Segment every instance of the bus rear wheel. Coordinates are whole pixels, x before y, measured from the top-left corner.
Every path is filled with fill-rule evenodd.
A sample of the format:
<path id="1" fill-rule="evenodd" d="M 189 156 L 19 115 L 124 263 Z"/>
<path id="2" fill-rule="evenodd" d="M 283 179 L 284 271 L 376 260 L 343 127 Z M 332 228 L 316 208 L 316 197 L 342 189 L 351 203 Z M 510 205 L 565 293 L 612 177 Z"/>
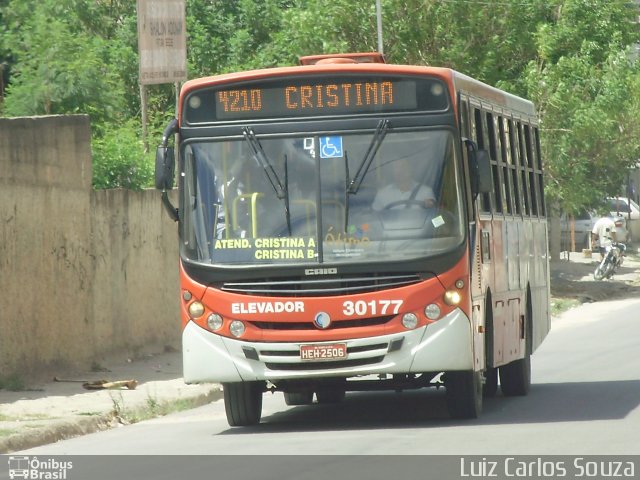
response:
<path id="1" fill-rule="evenodd" d="M 259 424 L 261 417 L 263 389 L 263 382 L 240 382 L 236 383 L 223 383 L 224 401 L 227 419 L 230 426 L 249 426 Z"/>
<path id="2" fill-rule="evenodd" d="M 488 397 L 493 397 L 497 394 L 498 384 L 498 369 L 494 367 L 490 367 L 486 369 L 484 374 L 485 378 L 483 388 L 483 395 L 486 399 Z"/>
<path id="3" fill-rule="evenodd" d="M 528 394 L 530 388 L 531 378 L 531 365 L 530 356 L 528 353 L 524 358 L 513 361 L 506 365 L 499 367 L 500 382 L 501 390 L 505 396 L 523 396 Z"/>
<path id="4" fill-rule="evenodd" d="M 500 386 L 502 391 L 505 396 L 522 396 L 527 395 L 530 389 L 531 381 L 532 324 L 533 314 L 533 306 L 531 293 L 529 289 L 527 292 L 527 298 L 524 328 L 525 347 L 524 352 L 524 357 L 499 367 Z"/>
<path id="5" fill-rule="evenodd" d="M 482 378 L 482 372 L 468 371 L 454 371 L 445 373 L 444 380 L 447 405 L 449 413 L 452 418 L 467 419 L 477 418 L 480 414 L 482 410 L 483 397 Z"/>

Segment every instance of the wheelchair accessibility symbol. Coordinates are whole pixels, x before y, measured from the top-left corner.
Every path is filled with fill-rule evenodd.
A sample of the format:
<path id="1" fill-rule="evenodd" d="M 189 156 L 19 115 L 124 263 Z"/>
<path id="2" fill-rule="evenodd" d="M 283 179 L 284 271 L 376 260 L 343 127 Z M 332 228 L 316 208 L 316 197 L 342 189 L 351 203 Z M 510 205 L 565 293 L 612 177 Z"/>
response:
<path id="1" fill-rule="evenodd" d="M 342 136 L 327 136 L 325 137 L 320 137 L 319 141 L 320 147 L 320 158 L 338 158 L 343 157 L 343 151 Z"/>

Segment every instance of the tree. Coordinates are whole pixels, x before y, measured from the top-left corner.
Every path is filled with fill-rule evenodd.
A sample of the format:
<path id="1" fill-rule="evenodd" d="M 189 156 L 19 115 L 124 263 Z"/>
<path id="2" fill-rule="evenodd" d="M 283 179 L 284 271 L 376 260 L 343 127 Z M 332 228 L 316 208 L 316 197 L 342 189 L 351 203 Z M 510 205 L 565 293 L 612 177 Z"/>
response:
<path id="1" fill-rule="evenodd" d="M 547 163 L 547 191 L 550 198 L 568 212 L 594 205 L 607 194 L 615 193 L 629 164 L 638 156 L 639 97 L 640 77 L 637 66 L 626 57 L 627 46 L 640 41 L 636 20 L 638 10 L 632 2 L 625 0 L 382 0 L 385 54 L 390 62 L 451 67 L 491 84 L 536 101 L 542 118 L 542 145 Z M 1 107 L 4 115 L 89 112 L 96 148 L 104 152 L 113 151 L 105 142 L 123 142 L 122 124 L 139 131 L 139 104 L 136 5 L 129 0 L 0 0 L 0 61 L 6 64 L 7 99 Z M 187 0 L 188 70 L 190 78 L 240 70 L 295 64 L 301 54 L 377 51 L 375 0 Z M 175 97 L 172 85 L 148 86 L 150 129 L 159 130 L 174 113 Z M 128 138 L 131 166 L 139 161 L 136 142 Z M 99 153 L 95 157 L 108 162 L 108 155 Z M 106 165 L 97 171 L 115 171 Z"/>
<path id="2" fill-rule="evenodd" d="M 542 118 L 543 150 L 546 161 L 546 192 L 551 202 L 563 210 L 572 213 L 601 204 L 606 196 L 618 193 L 630 167 L 634 164 L 640 153 L 640 147 L 637 126 L 640 115 L 637 100 L 630 101 L 638 84 L 638 66 L 628 58 L 627 46 L 639 40 L 637 29 L 632 21 L 635 13 L 626 1 L 567 0 L 560 3 L 553 23 L 540 24 L 538 31 L 538 57 L 530 62 L 525 75 L 529 94 L 536 103 Z"/>
<path id="3" fill-rule="evenodd" d="M 12 45 L 12 52 L 16 60 L 12 70 L 11 82 L 8 86 L 3 109 L 5 115 L 28 115 L 73 113 L 78 112 L 89 113 L 94 121 L 103 121 L 114 118 L 122 108 L 122 89 L 117 77 L 104 63 L 106 47 L 101 38 L 89 36 L 74 23 L 71 7 L 63 2 L 46 1 L 35 5 L 24 5 L 18 0 L 10 3 L 7 17 L 9 28 L 4 34 L 5 43 Z"/>

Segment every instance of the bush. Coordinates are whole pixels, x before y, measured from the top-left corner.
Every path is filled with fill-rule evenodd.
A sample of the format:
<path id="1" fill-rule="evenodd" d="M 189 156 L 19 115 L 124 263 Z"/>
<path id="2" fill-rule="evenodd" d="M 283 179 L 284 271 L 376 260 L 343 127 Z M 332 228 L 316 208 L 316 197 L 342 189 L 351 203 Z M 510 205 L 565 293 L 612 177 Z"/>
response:
<path id="1" fill-rule="evenodd" d="M 124 188 L 139 190 L 153 185 L 153 172 L 154 166 L 152 153 L 144 153 L 144 147 L 139 135 L 140 125 L 132 119 L 111 130 L 107 125 L 101 126 L 105 133 L 100 137 L 92 140 L 93 163 L 93 185 L 95 189 Z"/>

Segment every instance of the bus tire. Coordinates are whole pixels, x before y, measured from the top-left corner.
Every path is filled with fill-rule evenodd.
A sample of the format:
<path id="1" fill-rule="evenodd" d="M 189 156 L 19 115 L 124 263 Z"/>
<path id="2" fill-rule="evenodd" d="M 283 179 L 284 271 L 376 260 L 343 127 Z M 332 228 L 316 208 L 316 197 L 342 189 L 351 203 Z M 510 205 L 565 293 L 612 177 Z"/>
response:
<path id="1" fill-rule="evenodd" d="M 249 426 L 259 424 L 261 417 L 263 389 L 263 382 L 238 382 L 236 383 L 223 383 L 223 387 L 225 410 L 228 422 L 230 426 Z"/>
<path id="2" fill-rule="evenodd" d="M 524 396 L 528 394 L 530 388 L 531 376 L 531 367 L 530 356 L 528 353 L 524 358 L 513 361 L 506 365 L 499 367 L 500 381 L 501 390 L 505 396 Z"/>
<path id="3" fill-rule="evenodd" d="M 300 392 L 284 392 L 284 396 L 286 405 L 292 406 L 301 405 L 307 405 L 312 404 L 313 400 L 313 391 L 304 391 Z"/>
<path id="4" fill-rule="evenodd" d="M 325 389 L 320 389 L 316 391 L 316 397 L 319 404 L 339 403 L 344 400 L 346 394 L 345 390 L 337 388 L 329 388 Z"/>
<path id="5" fill-rule="evenodd" d="M 498 386 L 498 369 L 493 367 L 488 367 L 484 373 L 483 397 L 487 398 L 489 397 L 493 397 L 497 394 Z"/>
<path id="6" fill-rule="evenodd" d="M 482 372 L 468 371 L 452 371 L 445 374 L 444 378 L 447 407 L 451 417 L 461 419 L 470 419 L 477 418 L 480 414 L 482 410 L 483 397 L 482 390 Z"/>
<path id="7" fill-rule="evenodd" d="M 485 310 L 485 367 L 483 389 L 483 397 L 493 397 L 496 395 L 498 387 L 498 369 L 493 366 L 494 335 L 491 291 L 487 291 L 486 297 Z"/>
<path id="8" fill-rule="evenodd" d="M 515 360 L 499 368 L 500 386 L 502 391 L 505 396 L 523 396 L 527 395 L 530 389 L 531 379 L 532 326 L 532 321 L 533 315 L 531 293 L 529 289 L 527 291 L 527 298 L 524 331 L 525 339 L 525 354 L 523 358 Z"/>

